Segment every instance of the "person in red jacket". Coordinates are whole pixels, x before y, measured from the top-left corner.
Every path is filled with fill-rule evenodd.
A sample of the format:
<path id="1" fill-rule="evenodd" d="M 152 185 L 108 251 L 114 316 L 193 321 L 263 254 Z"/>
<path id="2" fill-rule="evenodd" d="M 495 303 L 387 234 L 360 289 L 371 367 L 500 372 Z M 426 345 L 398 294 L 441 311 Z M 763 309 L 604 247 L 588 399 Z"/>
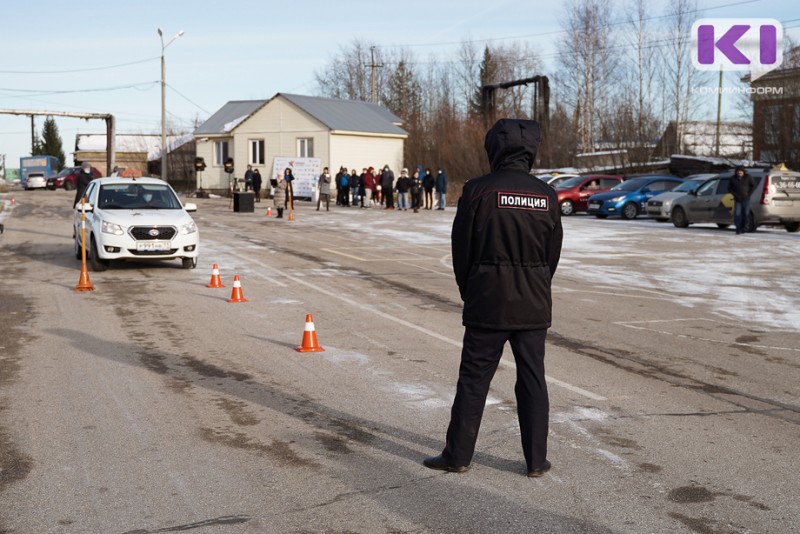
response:
<path id="1" fill-rule="evenodd" d="M 490 383 L 499 363 L 506 341 L 510 343 L 517 366 L 516 396 L 523 452 L 529 477 L 540 477 L 552 467 L 547 458 L 549 404 L 544 365 L 546 334 L 552 319 L 551 282 L 560 258 L 563 234 L 556 191 L 530 173 L 541 138 L 539 123 L 528 120 L 501 119 L 491 128 L 485 137 L 485 147 L 491 166 L 491 173 L 468 181 L 464 186 L 453 223 L 451 236 L 453 269 L 463 304 L 462 321 L 465 327 L 458 382 L 444 449 L 440 455 L 424 459 L 424 465 L 432 469 L 456 472 L 465 472 L 471 463 Z"/>

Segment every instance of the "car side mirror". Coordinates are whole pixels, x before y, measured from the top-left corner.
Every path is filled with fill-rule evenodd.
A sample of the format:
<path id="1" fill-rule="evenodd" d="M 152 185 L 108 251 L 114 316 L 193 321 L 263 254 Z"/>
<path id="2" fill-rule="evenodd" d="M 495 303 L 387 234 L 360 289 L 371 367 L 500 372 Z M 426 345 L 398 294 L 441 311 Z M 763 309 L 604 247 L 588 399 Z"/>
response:
<path id="1" fill-rule="evenodd" d="M 193 203 L 187 203 L 184 207 L 185 211 L 190 212 L 196 212 L 197 210 L 197 205 Z"/>

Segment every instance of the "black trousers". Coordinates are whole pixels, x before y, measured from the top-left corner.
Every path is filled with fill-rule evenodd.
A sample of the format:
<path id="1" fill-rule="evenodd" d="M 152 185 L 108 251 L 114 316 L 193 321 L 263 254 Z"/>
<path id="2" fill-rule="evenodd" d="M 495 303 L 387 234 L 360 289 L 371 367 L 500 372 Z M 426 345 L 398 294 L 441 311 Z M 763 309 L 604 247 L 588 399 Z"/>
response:
<path id="1" fill-rule="evenodd" d="M 549 424 L 549 400 L 545 377 L 544 363 L 546 330 L 508 331 L 489 330 L 466 327 L 464 336 L 459 377 L 443 454 L 451 465 L 468 466 L 473 456 L 489 387 L 500 360 L 505 342 L 510 341 L 517 368 L 515 392 L 523 452 L 528 470 L 541 467 L 546 459 Z"/>

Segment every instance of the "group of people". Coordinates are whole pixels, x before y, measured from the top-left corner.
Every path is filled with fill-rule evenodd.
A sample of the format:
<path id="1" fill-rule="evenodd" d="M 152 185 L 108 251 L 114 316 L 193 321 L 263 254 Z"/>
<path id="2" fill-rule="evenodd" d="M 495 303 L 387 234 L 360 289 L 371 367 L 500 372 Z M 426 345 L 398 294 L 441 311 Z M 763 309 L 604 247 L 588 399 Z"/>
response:
<path id="1" fill-rule="evenodd" d="M 336 192 L 335 204 L 339 206 L 382 207 L 388 210 L 412 210 L 417 213 L 420 209 L 434 210 L 434 191 L 436 195 L 436 210 L 444 210 L 446 205 L 447 177 L 441 167 L 435 176 L 429 168 L 424 170 L 420 164 L 411 177 L 407 168 L 403 168 L 397 180 L 389 165 L 385 166 L 377 172 L 374 167 L 363 168 L 360 175 L 354 168 L 349 173 L 347 167 L 341 167 L 338 173 L 332 178 L 328 166 L 324 168 L 318 179 L 318 191 L 317 212 L 323 204 L 327 212 L 330 210 L 331 186 L 335 184 Z M 283 218 L 283 213 L 293 202 L 292 182 L 295 178 L 290 167 L 286 167 L 283 174 L 270 181 L 273 189 L 273 198 L 278 218 Z M 260 192 L 262 185 L 262 179 L 259 171 L 248 164 L 245 176 L 245 189 L 254 191 L 256 203 L 261 201 Z M 395 206 L 395 193 L 397 193 L 397 206 Z"/>
<path id="2" fill-rule="evenodd" d="M 258 168 L 253 169 L 252 165 L 247 165 L 247 170 L 244 177 L 245 185 L 245 191 L 253 190 L 254 194 L 254 202 L 261 202 L 260 194 L 262 183 L 262 177 Z"/>
<path id="3" fill-rule="evenodd" d="M 407 168 L 403 168 L 397 180 L 390 166 L 386 165 L 377 172 L 374 167 L 363 168 L 360 175 L 355 168 L 349 171 L 346 167 L 341 167 L 334 178 L 337 194 L 336 205 L 347 207 L 358 206 L 365 208 L 376 206 L 391 210 L 407 210 L 411 208 L 415 213 L 422 209 L 434 209 L 434 191 L 436 192 L 437 210 L 444 210 L 446 205 L 447 179 L 443 169 L 439 167 L 436 176 L 432 173 L 430 168 L 425 169 L 419 164 L 411 177 Z M 326 167 L 319 180 L 320 199 L 323 194 L 323 187 L 327 185 L 327 194 L 330 194 L 330 175 Z M 397 193 L 397 206 L 395 206 L 395 193 Z"/>

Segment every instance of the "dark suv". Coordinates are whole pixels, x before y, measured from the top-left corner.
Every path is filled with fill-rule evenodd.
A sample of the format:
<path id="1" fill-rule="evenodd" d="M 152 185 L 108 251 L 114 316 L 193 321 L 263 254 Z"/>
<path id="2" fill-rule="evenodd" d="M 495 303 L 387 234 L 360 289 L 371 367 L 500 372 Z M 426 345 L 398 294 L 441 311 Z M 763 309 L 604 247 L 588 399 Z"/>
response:
<path id="1" fill-rule="evenodd" d="M 75 189 L 77 185 L 77 180 L 78 176 L 81 171 L 81 167 L 66 167 L 56 175 L 52 176 L 47 179 L 46 186 L 47 190 L 54 190 L 60 188 L 70 191 Z M 97 178 L 101 176 L 101 172 L 92 166 L 92 172 L 93 178 Z"/>

